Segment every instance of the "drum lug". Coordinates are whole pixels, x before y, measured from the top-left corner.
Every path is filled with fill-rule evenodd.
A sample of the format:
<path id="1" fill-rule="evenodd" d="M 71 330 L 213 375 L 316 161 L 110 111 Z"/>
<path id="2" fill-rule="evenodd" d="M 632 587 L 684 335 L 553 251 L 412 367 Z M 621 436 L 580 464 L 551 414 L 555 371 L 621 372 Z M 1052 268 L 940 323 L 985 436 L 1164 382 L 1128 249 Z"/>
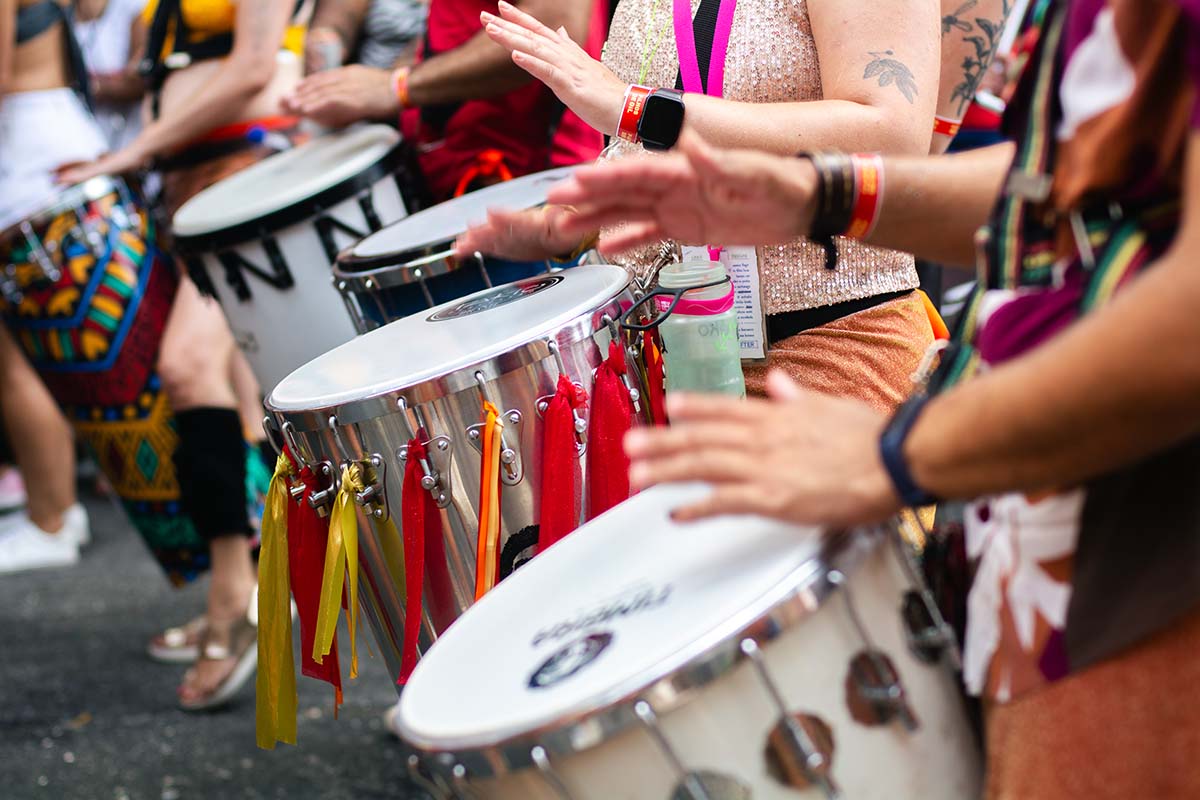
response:
<path id="1" fill-rule="evenodd" d="M 390 518 L 390 506 L 388 500 L 386 474 L 387 476 L 387 462 L 378 454 L 372 454 L 368 460 L 363 462 L 364 470 L 364 490 L 355 493 L 354 498 L 355 503 L 363 508 L 365 512 L 377 519 L 384 520 Z"/>
<path id="2" fill-rule="evenodd" d="M 641 395 L 639 390 L 634 388 L 627 373 L 621 375 L 621 381 L 628 393 L 635 414 L 640 414 L 641 410 L 640 399 Z M 595 386 L 598 373 L 598 368 L 592 370 L 592 385 Z"/>
<path id="3" fill-rule="evenodd" d="M 896 529 L 892 528 L 889 536 L 895 548 L 903 570 L 912 584 L 916 587 L 905 594 L 900 611 L 909 648 L 918 659 L 928 664 L 936 664 L 943 658 L 947 659 L 951 668 L 956 671 L 961 670 L 961 657 L 955 632 L 946 620 L 918 568 L 911 549 Z M 919 515 L 914 510 L 913 515 L 919 526 L 924 527 Z M 922 530 L 928 542 L 929 532 Z"/>
<path id="4" fill-rule="evenodd" d="M 506 434 L 501 433 L 501 445 L 500 460 L 502 468 L 500 478 L 503 485 L 516 486 L 523 480 L 524 474 L 522 456 L 520 450 L 520 434 L 518 430 L 511 440 Z M 469 426 L 466 431 L 469 442 L 476 451 L 482 453 L 485 422 Z M 520 410 L 510 409 L 500 414 L 505 427 L 519 428 L 524 418 Z M 481 371 L 476 371 L 474 376 L 481 399 L 499 408 L 499 404 L 492 402 L 487 389 L 487 382 Z"/>
<path id="5" fill-rule="evenodd" d="M 315 510 L 319 517 L 324 518 L 328 516 L 337 494 L 337 484 L 332 465 L 329 461 L 323 461 L 311 467 L 314 474 L 328 481 L 326 488 L 312 492 L 308 496 L 308 504 Z"/>
<path id="6" fill-rule="evenodd" d="M 423 443 L 429 455 L 428 460 L 420 460 L 423 475 L 421 483 L 423 489 L 430 493 L 439 508 L 447 508 L 451 504 L 452 476 L 451 466 L 453 457 L 451 437 L 442 435 L 429 440 Z M 406 470 L 409 454 L 409 445 L 404 445 L 397 450 L 396 455 L 402 470 Z"/>

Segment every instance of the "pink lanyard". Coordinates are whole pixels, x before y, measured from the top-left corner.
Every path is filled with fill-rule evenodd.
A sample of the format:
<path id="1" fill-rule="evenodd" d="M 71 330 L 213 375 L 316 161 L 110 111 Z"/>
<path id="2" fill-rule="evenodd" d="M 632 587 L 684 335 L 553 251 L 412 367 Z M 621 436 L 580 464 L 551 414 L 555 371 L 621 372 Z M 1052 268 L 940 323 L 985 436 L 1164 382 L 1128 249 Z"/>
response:
<path id="1" fill-rule="evenodd" d="M 690 93 L 705 93 L 704 84 L 701 80 L 691 10 L 691 0 L 673 0 L 674 14 L 674 29 L 684 90 Z M 710 60 L 707 87 L 707 94 L 716 97 L 723 97 L 726 58 L 737 0 L 721 0 L 713 40 L 713 49 Z"/>

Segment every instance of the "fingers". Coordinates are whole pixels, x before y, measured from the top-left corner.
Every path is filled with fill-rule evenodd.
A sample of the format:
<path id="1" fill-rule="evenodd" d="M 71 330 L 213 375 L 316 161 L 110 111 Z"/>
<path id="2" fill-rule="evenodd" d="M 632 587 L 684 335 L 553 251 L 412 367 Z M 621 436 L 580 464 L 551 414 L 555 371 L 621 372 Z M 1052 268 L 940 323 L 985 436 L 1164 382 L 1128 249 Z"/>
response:
<path id="1" fill-rule="evenodd" d="M 538 80 L 555 90 L 559 89 L 559 79 L 562 74 L 560 70 L 552 64 L 533 55 L 519 51 L 514 51 L 511 58 L 516 64 Z"/>
<path id="2" fill-rule="evenodd" d="M 631 250 L 656 244 L 666 238 L 665 233 L 661 227 L 655 223 L 649 222 L 629 225 L 614 233 L 604 235 L 598 245 L 599 252 L 606 257 L 612 257 Z"/>
<path id="3" fill-rule="evenodd" d="M 716 394 L 670 393 L 666 399 L 667 414 L 673 422 L 695 422 L 733 420 L 744 422 L 756 422 L 762 417 L 763 411 L 773 405 L 766 401 L 754 398 L 742 399 Z"/>
<path id="4" fill-rule="evenodd" d="M 800 385 L 780 369 L 772 369 L 768 374 L 766 381 L 767 395 L 773 399 L 784 401 L 798 400 L 804 397 L 807 393 Z"/>
<path id="5" fill-rule="evenodd" d="M 627 207 L 613 207 L 599 208 L 583 207 L 568 222 L 564 223 L 564 232 L 572 234 L 590 232 L 623 225 L 656 222 L 653 210 Z"/>
<path id="6" fill-rule="evenodd" d="M 724 484 L 741 482 L 754 473 L 756 466 L 753 456 L 746 452 L 744 447 L 724 447 L 680 454 L 666 458 L 635 462 L 631 466 L 629 475 L 631 487 L 636 490 L 642 490 L 658 484 L 698 481 L 713 484 Z"/>
<path id="7" fill-rule="evenodd" d="M 500 0 L 498 7 L 501 16 L 506 20 L 539 35 L 553 38 L 555 35 L 553 31 L 534 17 L 522 11 L 509 3 Z"/>

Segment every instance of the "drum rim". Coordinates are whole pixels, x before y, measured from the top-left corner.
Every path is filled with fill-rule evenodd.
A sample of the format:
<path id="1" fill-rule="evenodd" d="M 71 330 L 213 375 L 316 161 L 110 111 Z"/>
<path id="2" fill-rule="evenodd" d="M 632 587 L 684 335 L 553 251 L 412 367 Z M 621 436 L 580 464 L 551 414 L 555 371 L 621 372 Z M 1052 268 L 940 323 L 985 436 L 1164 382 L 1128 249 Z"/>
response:
<path id="1" fill-rule="evenodd" d="M 529 365 L 554 358 L 549 342 L 554 341 L 561 348 L 566 348 L 593 337 L 609 326 L 605 319 L 618 320 L 621 309 L 618 299 L 630 290 L 633 279 L 626 274 L 626 281 L 614 289 L 609 297 L 592 310 L 581 313 L 508 351 L 479 359 L 449 373 L 357 398 L 348 402 L 299 410 L 278 408 L 273 401 L 276 385 L 264 401 L 265 409 L 277 418 L 280 423 L 289 422 L 297 433 L 309 433 L 327 430 L 329 417 L 336 417 L 339 426 L 355 425 L 399 413 L 398 402 L 402 397 L 412 407 L 463 391 L 477 388 L 476 372 L 489 382 Z M 493 290 L 486 289 L 424 311 L 424 315 L 435 313 L 444 306 L 465 301 L 474 295 Z M 604 265 L 620 270 L 616 265 Z"/>
<path id="2" fill-rule="evenodd" d="M 664 661 L 666 668 L 657 665 L 609 689 L 589 710 L 576 710 L 560 719 L 538 728 L 516 732 L 497 730 L 493 735 L 434 741 L 411 729 L 400 711 L 395 722 L 404 742 L 448 773 L 461 765 L 469 778 L 486 780 L 523 772 L 537 766 L 530 752 L 540 746 L 551 761 L 585 753 L 642 724 L 633 709 L 639 701 L 646 700 L 660 718 L 694 701 L 700 691 L 733 671 L 748 658 L 739 648 L 744 639 L 753 639 L 760 647 L 785 635 L 824 608 L 839 587 L 829 576 L 836 571 L 850 576 L 879 547 L 887 546 L 885 539 L 896 535 L 890 524 L 830 532 L 824 537 L 819 550 L 752 602 Z"/>
<path id="3" fill-rule="evenodd" d="M 413 272 L 414 268 L 428 267 L 427 278 L 434 278 L 454 272 L 461 268 L 464 260 L 456 257 L 452 248 L 453 240 L 443 240 L 413 250 L 397 251 L 396 255 L 403 255 L 408 259 L 399 263 L 392 262 L 388 264 L 358 271 L 347 272 L 341 268 L 345 251 L 339 257 L 333 268 L 333 274 L 336 287 L 340 292 L 353 291 L 371 291 L 365 284 L 370 280 L 379 288 L 386 289 L 416 284 L 421 280 Z"/>
<path id="4" fill-rule="evenodd" d="M 123 188 L 132 195 L 127 183 L 119 176 L 102 175 L 91 178 L 86 181 L 63 188 L 49 204 L 10 226 L 0 231 L 0 244 L 11 241 L 14 236 L 19 236 L 23 225 L 28 224 L 35 230 L 42 225 L 51 221 L 63 213 L 77 208 L 84 203 L 96 201 L 114 193 L 121 194 Z"/>
<path id="5" fill-rule="evenodd" d="M 364 170 L 307 198 L 297 201 L 263 216 L 203 233 L 174 235 L 174 245 L 184 255 L 201 255 L 260 240 L 265 236 L 307 221 L 338 204 L 355 197 L 390 177 L 400 182 L 403 178 L 399 169 L 411 158 L 413 151 L 407 140 L 400 138 L 380 159 Z M 406 196 L 402 198 L 406 204 L 414 201 Z"/>
<path id="6" fill-rule="evenodd" d="M 366 240 L 358 242 L 342 251 L 337 258 L 336 269 L 348 277 L 362 275 L 368 272 L 396 266 L 404 266 L 405 262 L 396 260 L 416 252 L 428 251 L 437 246 L 452 244 L 457 235 L 451 239 L 442 238 L 431 241 L 416 243 L 414 246 L 369 256 L 359 255 L 354 251 Z M 568 165 L 543 170 L 518 177 L 513 180 L 531 179 L 549 172 L 563 172 L 562 180 L 569 178 L 580 165 Z M 419 224 L 421 214 L 433 211 L 445 203 L 430 206 L 371 234 L 373 236 L 397 224 L 409 224 L 415 218 Z M 544 200 L 525 209 L 537 208 L 546 205 Z M 486 187 L 478 191 L 485 192 L 492 187 Z M 507 181 L 493 186 L 503 187 Z M 453 198 L 444 202 L 452 202 L 459 198 Z"/>

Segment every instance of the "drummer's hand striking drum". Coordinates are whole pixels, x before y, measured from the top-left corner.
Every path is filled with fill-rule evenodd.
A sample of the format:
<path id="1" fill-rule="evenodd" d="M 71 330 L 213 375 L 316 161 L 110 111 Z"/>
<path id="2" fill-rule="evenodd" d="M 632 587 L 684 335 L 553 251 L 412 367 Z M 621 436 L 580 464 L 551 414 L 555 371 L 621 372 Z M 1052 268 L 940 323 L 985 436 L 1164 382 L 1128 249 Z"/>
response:
<path id="1" fill-rule="evenodd" d="M 847 800 L 965 800 L 980 797 L 981 763 L 954 675 L 934 648 L 927 629 L 910 630 L 904 612 L 924 601 L 908 553 L 889 530 L 829 534 L 752 517 L 725 517 L 683 526 L 670 522 L 669 510 L 702 497 L 707 487 L 675 484 L 644 492 L 588 524 L 488 595 L 435 644 L 418 666 L 399 702 L 399 730 L 441 785 L 435 796 L 522 800 L 777 800 L 843 797 Z"/>
<path id="2" fill-rule="evenodd" d="M 489 208 L 530 209 L 544 205 L 549 189 L 573 173 L 571 166 L 525 176 L 473 192 L 429 208 L 364 239 L 340 257 L 335 270 L 336 281 L 361 332 L 482 290 L 552 270 L 555 262 L 512 262 L 482 254 L 462 260 L 453 255 L 454 240 L 471 226 L 485 221 Z"/>
<path id="3" fill-rule="evenodd" d="M 306 361 L 354 337 L 356 330 L 330 280 L 330 269 L 339 251 L 413 211 L 417 198 L 409 150 L 389 126 L 376 125 L 352 128 L 320 138 L 260 162 L 197 194 L 180 208 L 173 221 L 176 246 L 201 291 L 219 299 L 234 334 L 265 391 Z"/>
<path id="4" fill-rule="evenodd" d="M 373 623 L 381 649 L 394 676 L 400 674 L 406 595 L 414 615 L 420 614 L 423 599 L 425 640 L 442 631 L 474 601 L 477 591 L 477 550 L 486 445 L 485 408 L 494 409 L 494 475 L 499 527 L 495 558 L 482 566 L 502 577 L 529 558 L 539 544 L 543 492 L 547 479 L 541 460 L 546 426 L 555 394 L 570 386 L 580 399 L 592 393 L 594 373 L 613 352 L 630 367 L 627 349 L 610 347 L 619 314 L 633 303 L 627 272 L 619 267 L 595 264 L 529 279 L 477 293 L 366 334 L 310 362 L 283 380 L 266 399 L 275 424 L 291 451 L 327 483 L 311 497 L 314 505 L 329 507 L 344 463 L 357 465 L 365 478 L 355 498 L 372 524 L 360 525 L 359 548 L 363 609 Z M 424 543 L 424 597 L 404 593 L 388 566 L 388 552 L 396 552 L 395 530 L 387 521 L 403 526 L 406 542 L 419 533 L 406 525 L 410 512 L 425 505 L 439 532 Z M 597 418 L 591 403 L 577 407 L 566 437 L 564 471 L 579 475 L 575 498 L 559 498 L 578 509 L 587 475 L 588 424 Z M 631 416 L 640 416 L 637 393 L 626 384 L 618 391 Z M 405 493 L 406 473 L 419 467 L 419 491 Z M 411 554 L 406 548 L 407 579 L 413 579 Z"/>

